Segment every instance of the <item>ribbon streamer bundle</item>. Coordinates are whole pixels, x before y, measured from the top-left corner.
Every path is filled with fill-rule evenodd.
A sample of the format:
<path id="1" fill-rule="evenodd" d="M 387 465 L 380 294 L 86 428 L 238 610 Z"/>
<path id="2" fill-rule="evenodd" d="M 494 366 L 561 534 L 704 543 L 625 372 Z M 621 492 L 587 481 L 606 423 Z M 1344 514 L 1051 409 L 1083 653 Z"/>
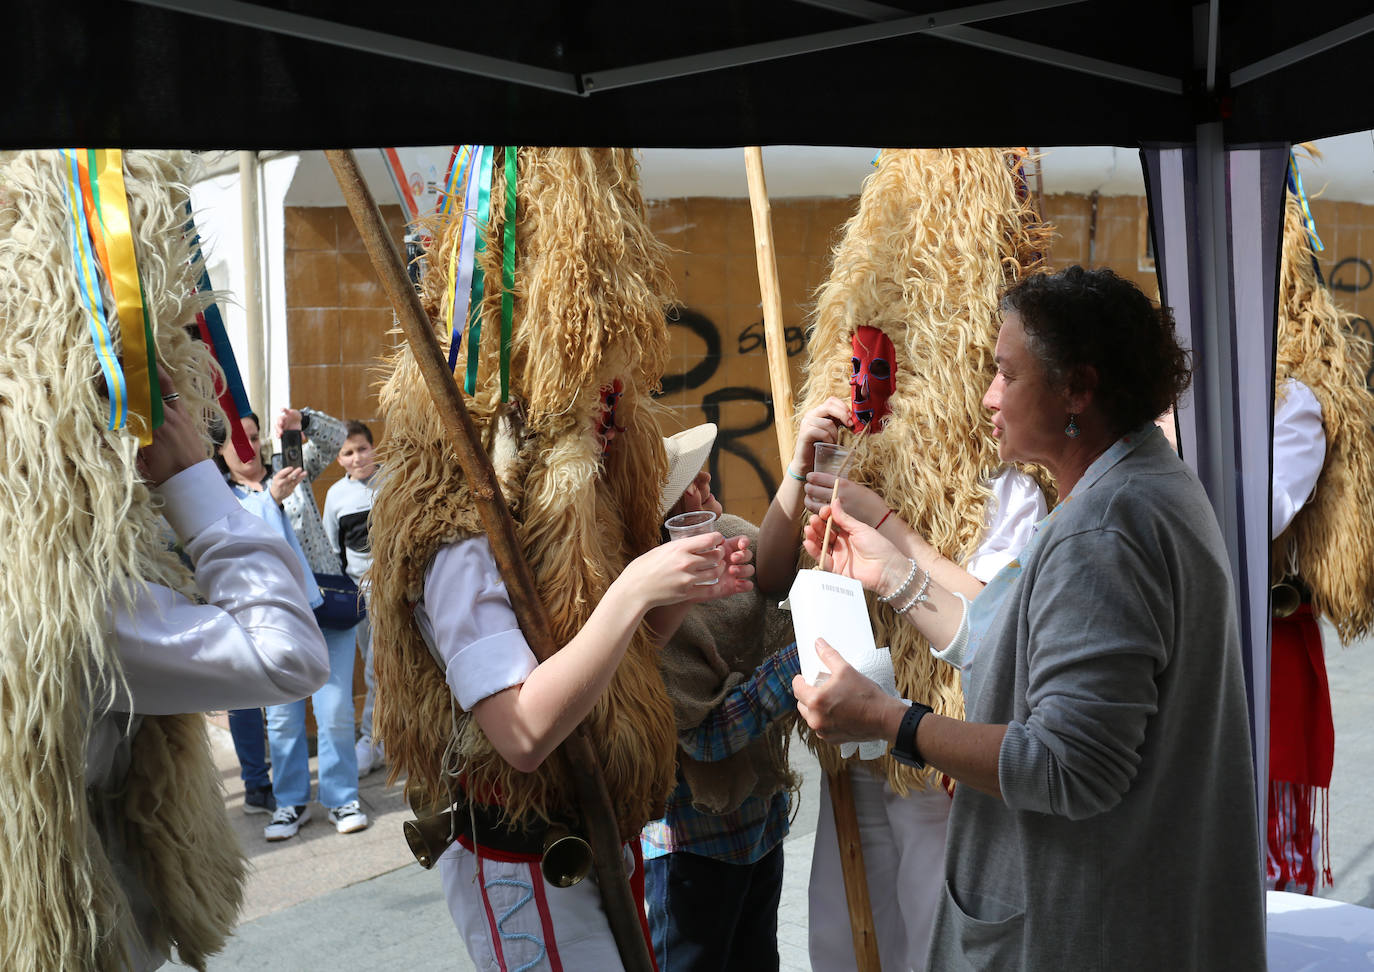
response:
<path id="1" fill-rule="evenodd" d="M 1288 170 L 1287 181 L 1288 190 L 1299 202 L 1301 209 L 1304 226 L 1314 251 L 1319 252 L 1324 251 L 1324 246 L 1317 233 L 1314 219 L 1310 210 L 1308 199 L 1305 193 L 1295 153 L 1290 150 L 1290 162 Z"/>
<path id="2" fill-rule="evenodd" d="M 163 410 L 153 348 L 154 344 L 135 256 L 121 150 L 64 149 L 62 153 L 66 164 L 66 199 L 69 211 L 73 262 L 80 276 L 82 301 L 110 397 L 108 429 L 125 429 L 130 413 L 141 419 L 135 428 L 141 445 L 151 444 L 153 430 L 163 423 Z M 118 324 L 123 358 L 116 353 L 111 328 Z"/>
<path id="3" fill-rule="evenodd" d="M 207 345 L 223 372 L 223 382 L 217 376 L 215 390 L 219 403 L 225 412 L 230 438 L 241 461 L 249 462 L 254 450 L 239 419 L 252 411 L 221 314 L 216 303 L 211 303 L 195 315 L 200 339 Z M 213 290 L 200 247 L 200 242 L 188 204 L 185 235 L 191 240 L 192 266 L 200 268 L 195 291 L 209 293 Z"/>
<path id="4" fill-rule="evenodd" d="M 482 325 L 480 306 L 485 289 L 485 273 L 479 257 L 486 251 L 486 232 L 491 216 L 491 188 L 496 146 L 463 145 L 455 152 L 440 215 L 450 215 L 460 199 L 462 227 L 448 253 L 449 279 L 455 282 L 444 304 L 445 322 L 450 332 L 449 371 L 457 367 L 465 327 L 468 353 L 464 387 L 466 394 L 475 394 Z M 504 148 L 505 193 L 502 247 L 500 376 L 502 402 L 509 399 L 509 369 L 514 300 L 513 290 L 517 204 L 517 146 Z"/>

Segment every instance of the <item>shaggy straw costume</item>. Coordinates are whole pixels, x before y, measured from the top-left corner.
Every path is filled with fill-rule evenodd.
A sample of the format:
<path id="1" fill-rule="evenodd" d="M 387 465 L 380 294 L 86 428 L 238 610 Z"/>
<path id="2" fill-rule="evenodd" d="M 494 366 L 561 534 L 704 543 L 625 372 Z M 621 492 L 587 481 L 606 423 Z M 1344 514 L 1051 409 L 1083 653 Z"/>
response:
<path id="1" fill-rule="evenodd" d="M 866 324 L 883 330 L 896 350 L 895 385 L 886 426 L 859 440 L 849 477 L 877 491 L 895 511 L 945 556 L 962 565 L 982 538 L 989 489 L 983 484 L 1000 466 L 988 416 L 980 401 L 995 371 L 993 356 L 1000 321 L 999 302 L 1002 291 L 1036 267 L 1052 236 L 1024 195 L 1018 171 L 1024 156 L 1006 149 L 884 151 L 834 252 L 831 274 L 819 292 L 800 416 L 832 395 L 848 399 L 852 334 Z M 957 670 L 933 658 L 916 629 L 870 595 L 870 613 L 877 645 L 890 645 L 900 694 L 948 716 L 962 717 L 963 706 Z M 917 771 L 885 757 L 869 766 L 899 794 L 928 785 L 934 770 Z M 828 772 L 842 766 L 836 749 L 807 736 Z"/>
<path id="2" fill-rule="evenodd" d="M 1309 387 L 1321 406 L 1327 453 L 1313 495 L 1271 547 L 1271 575 L 1275 583 L 1290 577 L 1311 592 L 1311 602 L 1291 617 L 1274 619 L 1272 646 L 1269 827 L 1269 862 L 1279 889 L 1315 891 L 1321 880 L 1331 883 L 1326 805 L 1334 754 L 1334 731 L 1318 616 L 1329 618 L 1345 644 L 1374 628 L 1374 526 L 1369 519 L 1374 503 L 1374 401 L 1363 383 L 1370 348 L 1349 331 L 1352 314 L 1337 307 L 1320 277 L 1299 200 L 1290 193 L 1287 198 L 1276 363 L 1276 393 L 1282 397 L 1289 377 Z M 1314 838 L 1320 832 L 1320 860 L 1314 860 Z"/>
<path id="3" fill-rule="evenodd" d="M 1293 562 L 1311 591 L 1313 610 L 1331 621 L 1345 644 L 1374 629 L 1374 524 L 1369 517 L 1374 505 L 1374 398 L 1364 386 L 1371 348 L 1349 330 L 1354 314 L 1338 307 L 1320 278 L 1298 200 L 1289 194 L 1286 210 L 1276 362 L 1276 387 L 1281 390 L 1287 377 L 1297 379 L 1311 389 L 1320 404 L 1327 442 L 1326 457 L 1315 494 L 1271 548 L 1273 579 L 1281 580 Z"/>
<path id="4" fill-rule="evenodd" d="M 125 845 L 162 922 L 149 946 L 165 951 L 174 944 L 182 962 L 200 969 L 233 927 L 241 899 L 244 862 L 225 816 L 220 779 L 210 756 L 204 718 L 198 714 L 143 717 L 132 744 L 132 765 L 121 792 L 104 798 L 88 793 L 84 779 L 88 736 L 95 721 L 108 711 L 123 674 L 107 634 L 108 612 L 150 581 L 193 594 L 192 577 L 166 545 L 166 527 L 136 469 L 137 430 L 106 431 L 108 405 L 69 247 L 63 159 L 57 152 L 32 152 L 0 159 L 0 445 L 5 473 L 0 490 L 0 534 L 8 543 L 0 604 L 0 832 L 0 967 L 8 970 L 115 969 L 129 961 L 119 932 L 129 904 L 106 855 L 103 837 Z M 197 309 L 185 230 L 187 195 L 177 158 L 150 153 L 128 153 L 125 172 L 139 271 L 160 360 L 193 416 L 213 412 L 211 355 L 183 330 Z"/>
<path id="5" fill-rule="evenodd" d="M 496 346 L 499 303 L 501 213 L 494 213 L 488 229 L 482 358 L 476 395 L 466 403 L 492 457 L 524 550 L 551 619 L 555 644 L 565 644 L 581 629 L 613 579 L 631 559 L 659 543 L 658 498 L 668 467 L 649 391 L 657 385 L 668 353 L 664 306 L 671 289 L 663 248 L 649 231 L 632 154 L 627 150 L 520 148 L 510 405 L 500 404 Z M 377 692 L 377 730 L 386 747 L 393 780 L 403 773 L 426 794 L 445 794 L 444 768 L 462 774 L 477 799 L 500 800 L 511 822 L 541 819 L 573 805 L 573 789 L 556 759 L 525 775 L 500 758 L 469 713 L 461 712 L 410 614 L 422 594 L 426 568 L 441 545 L 483 532 L 473 498 L 409 349 L 397 353 L 380 395 L 387 433 L 379 458 L 386 472 L 372 511 L 372 610 Z M 647 632 L 640 627 L 608 688 L 586 720 L 603 767 L 622 839 L 635 838 L 644 823 L 660 814 L 673 777 L 674 721 Z M 448 292 L 448 251 L 457 244 L 457 222 L 443 228 L 424 288 L 432 314 Z M 604 459 L 596 428 L 602 409 L 600 391 L 619 377 L 625 385 L 615 413 L 619 431 Z M 493 198 L 504 198 L 503 166 L 498 154 Z"/>

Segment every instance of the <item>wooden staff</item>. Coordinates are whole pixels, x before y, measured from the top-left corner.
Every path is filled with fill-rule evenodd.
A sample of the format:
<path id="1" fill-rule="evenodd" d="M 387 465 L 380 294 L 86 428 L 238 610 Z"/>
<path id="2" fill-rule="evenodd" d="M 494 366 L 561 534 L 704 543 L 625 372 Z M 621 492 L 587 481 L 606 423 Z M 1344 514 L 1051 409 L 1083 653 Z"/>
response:
<path id="1" fill-rule="evenodd" d="M 765 343 L 774 405 L 775 426 L 782 465 L 788 465 L 794 448 L 793 407 L 790 368 L 787 359 L 781 300 L 771 224 L 771 212 L 763 169 L 761 147 L 753 146 L 744 148 L 756 245 L 756 252 L 764 318 Z M 880 963 L 855 808 L 847 770 L 827 773 L 858 972 L 880 972 Z"/>
<path id="2" fill-rule="evenodd" d="M 760 146 L 744 148 L 753 220 L 766 349 L 774 411 L 774 420 L 781 461 L 785 466 L 790 459 L 794 445 L 793 400 L 790 369 L 787 358 L 784 322 L 771 224 L 771 210 L 766 187 Z"/>
<path id="3" fill-rule="evenodd" d="M 385 289 L 443 421 L 477 506 L 486 534 L 524 636 L 538 661 L 546 660 L 557 650 L 547 612 L 537 593 L 535 580 L 516 537 L 514 524 L 492 467 L 405 267 L 351 151 L 330 149 L 326 154 L 382 284 Z M 584 727 L 578 726 L 561 745 L 555 756 L 565 761 L 567 774 L 574 783 L 582 819 L 592 851 L 600 895 L 624 968 L 633 972 L 651 972 L 653 965 L 640 922 L 640 913 L 622 864 L 622 846 L 612 805 L 600 766 Z"/>

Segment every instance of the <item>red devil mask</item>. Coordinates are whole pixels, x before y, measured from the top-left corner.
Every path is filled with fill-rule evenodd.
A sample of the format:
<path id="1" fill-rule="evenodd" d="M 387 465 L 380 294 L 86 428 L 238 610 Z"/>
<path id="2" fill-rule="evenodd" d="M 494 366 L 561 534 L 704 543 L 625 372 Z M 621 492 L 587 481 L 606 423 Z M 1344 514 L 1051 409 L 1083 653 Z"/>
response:
<path id="1" fill-rule="evenodd" d="M 881 431 L 889 414 L 889 400 L 895 388 L 896 369 L 895 350 L 891 340 L 878 328 L 867 325 L 857 328 L 852 340 L 851 408 L 855 432 L 872 424 L 872 433 Z"/>

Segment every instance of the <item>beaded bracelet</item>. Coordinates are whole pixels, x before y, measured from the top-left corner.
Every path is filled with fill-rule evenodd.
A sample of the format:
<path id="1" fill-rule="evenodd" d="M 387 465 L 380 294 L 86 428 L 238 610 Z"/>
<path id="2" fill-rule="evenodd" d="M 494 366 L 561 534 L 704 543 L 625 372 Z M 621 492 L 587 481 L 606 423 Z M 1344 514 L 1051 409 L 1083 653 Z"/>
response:
<path id="1" fill-rule="evenodd" d="M 918 568 L 914 559 L 909 558 L 910 569 L 908 575 L 901 585 L 889 594 L 885 596 L 879 596 L 877 600 L 881 603 L 888 603 L 906 591 L 914 577 Z"/>
<path id="2" fill-rule="evenodd" d="M 931 575 L 928 569 L 925 569 L 923 583 L 917 592 L 903 607 L 895 609 L 895 613 L 902 615 L 906 613 L 914 606 L 919 603 L 923 603 L 929 600 L 929 595 L 926 593 L 931 582 Z"/>
<path id="3" fill-rule="evenodd" d="M 786 468 L 788 475 L 795 480 L 805 483 L 806 481 L 806 477 L 797 474 L 793 472 L 789 464 Z"/>

